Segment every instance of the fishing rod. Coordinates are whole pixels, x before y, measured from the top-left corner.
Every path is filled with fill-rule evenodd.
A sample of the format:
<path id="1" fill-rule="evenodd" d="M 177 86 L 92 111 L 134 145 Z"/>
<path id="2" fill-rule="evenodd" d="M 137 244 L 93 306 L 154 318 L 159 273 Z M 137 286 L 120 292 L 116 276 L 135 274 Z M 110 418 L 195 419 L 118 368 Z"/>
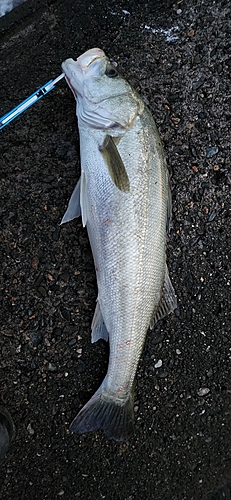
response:
<path id="1" fill-rule="evenodd" d="M 54 79 L 49 81 L 26 99 L 12 110 L 0 118 L 0 129 L 1 129 L 9 123 L 15 118 L 40 99 L 56 86 L 54 85 L 65 76 L 65 73 L 63 73 Z"/>

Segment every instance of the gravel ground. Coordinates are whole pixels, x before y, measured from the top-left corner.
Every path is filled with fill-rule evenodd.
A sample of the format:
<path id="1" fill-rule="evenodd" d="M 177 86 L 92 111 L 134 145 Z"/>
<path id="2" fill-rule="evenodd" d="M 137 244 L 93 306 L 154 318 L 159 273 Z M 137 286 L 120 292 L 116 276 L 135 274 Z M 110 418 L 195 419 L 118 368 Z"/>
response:
<path id="1" fill-rule="evenodd" d="M 135 402 L 135 433 L 129 444 L 119 444 L 107 440 L 101 432 L 80 436 L 70 434 L 68 427 L 73 417 L 99 386 L 107 369 L 108 347 L 102 342 L 90 345 L 90 328 L 97 292 L 93 262 L 86 232 L 79 219 L 59 229 L 59 224 L 80 171 L 78 137 L 73 96 L 64 81 L 59 82 L 54 90 L 1 131 L 0 158 L 1 193 L 0 243 L 1 267 L 0 404 L 10 411 L 16 427 L 16 435 L 0 469 L 0 499 L 40 500 L 51 499 L 161 500 L 230 499 L 231 483 L 231 417 L 230 270 L 230 190 L 231 12 L 229 1 L 193 0 L 170 2 L 142 1 L 30 0 L 0 20 L 1 72 L 1 114 L 7 112 L 50 79 L 60 74 L 60 63 L 68 57 L 76 57 L 89 48 L 99 46 L 117 63 L 120 71 L 139 92 L 154 114 L 163 142 L 171 175 L 173 204 L 173 221 L 168 246 L 168 263 L 179 304 L 175 314 L 160 322 L 153 333 L 149 331 L 138 369 Z M 154 368 L 160 359 L 163 366 Z"/>

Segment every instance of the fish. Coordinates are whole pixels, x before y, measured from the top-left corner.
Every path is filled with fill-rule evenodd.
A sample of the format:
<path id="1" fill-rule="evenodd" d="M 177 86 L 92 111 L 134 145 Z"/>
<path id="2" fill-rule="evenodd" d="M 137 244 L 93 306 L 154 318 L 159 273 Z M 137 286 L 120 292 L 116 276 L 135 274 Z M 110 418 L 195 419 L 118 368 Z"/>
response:
<path id="1" fill-rule="evenodd" d="M 136 372 L 148 329 L 153 329 L 156 322 L 174 310 L 177 305 L 175 292 L 170 279 L 166 261 L 166 236 L 171 221 L 171 195 L 167 165 L 160 137 L 151 113 L 139 95 L 119 73 L 114 65 L 100 48 L 92 48 L 75 59 L 69 58 L 61 64 L 67 82 L 75 97 L 80 143 L 81 175 L 72 194 L 61 224 L 65 223 L 81 215 L 83 226 L 86 226 L 94 260 L 98 290 L 96 305 L 91 327 L 91 339 L 93 343 L 101 338 L 109 342 L 109 361 L 106 375 L 97 391 L 79 412 L 70 425 L 70 430 L 80 434 L 101 429 L 108 438 L 120 442 L 128 442 L 134 430 L 134 389 Z"/>

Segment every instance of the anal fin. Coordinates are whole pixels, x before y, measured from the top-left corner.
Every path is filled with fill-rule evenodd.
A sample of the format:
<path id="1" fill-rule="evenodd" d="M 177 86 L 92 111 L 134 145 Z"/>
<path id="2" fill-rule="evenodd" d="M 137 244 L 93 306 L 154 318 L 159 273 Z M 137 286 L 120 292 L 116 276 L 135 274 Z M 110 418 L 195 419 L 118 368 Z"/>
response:
<path id="1" fill-rule="evenodd" d="M 165 278 L 164 283 L 164 284 L 160 301 L 158 307 L 154 310 L 153 315 L 150 322 L 150 329 L 153 329 L 155 325 L 158 321 L 166 316 L 171 312 L 177 307 L 177 300 L 173 286 L 170 279 L 168 269 L 166 264 Z"/>
<path id="2" fill-rule="evenodd" d="M 105 339 L 103 340 L 108 341 L 108 337 L 109 337 L 103 318 L 100 308 L 99 302 L 97 301 L 96 307 L 91 327 L 92 331 L 91 338 L 92 344 L 100 339 Z"/>

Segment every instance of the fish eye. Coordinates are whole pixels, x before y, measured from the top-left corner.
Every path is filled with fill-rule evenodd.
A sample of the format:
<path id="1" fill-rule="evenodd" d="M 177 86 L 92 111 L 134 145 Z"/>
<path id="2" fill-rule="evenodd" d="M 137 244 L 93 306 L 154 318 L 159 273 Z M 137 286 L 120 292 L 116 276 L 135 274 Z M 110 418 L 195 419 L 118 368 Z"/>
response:
<path id="1" fill-rule="evenodd" d="M 117 69 L 111 68 L 106 71 L 106 75 L 111 78 L 117 77 L 118 76 L 118 72 L 115 70 Z"/>

